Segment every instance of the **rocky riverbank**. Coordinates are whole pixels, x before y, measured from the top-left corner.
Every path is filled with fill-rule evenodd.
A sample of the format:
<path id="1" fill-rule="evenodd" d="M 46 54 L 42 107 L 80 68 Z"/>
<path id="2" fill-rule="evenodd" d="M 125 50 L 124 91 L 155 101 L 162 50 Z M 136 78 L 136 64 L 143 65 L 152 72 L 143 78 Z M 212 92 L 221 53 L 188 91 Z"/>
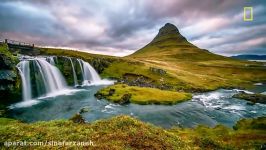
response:
<path id="1" fill-rule="evenodd" d="M 18 58 L 14 56 L 10 53 L 6 44 L 0 44 L 0 98 L 1 104 L 8 104 L 21 100 L 21 86 L 20 88 L 21 81 L 16 65 L 18 62 Z"/>

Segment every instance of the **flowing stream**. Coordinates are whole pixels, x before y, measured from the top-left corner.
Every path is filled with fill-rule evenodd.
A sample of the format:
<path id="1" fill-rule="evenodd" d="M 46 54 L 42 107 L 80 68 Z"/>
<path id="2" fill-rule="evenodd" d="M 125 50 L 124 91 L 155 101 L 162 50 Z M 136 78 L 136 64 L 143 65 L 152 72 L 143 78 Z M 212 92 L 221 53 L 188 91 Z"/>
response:
<path id="1" fill-rule="evenodd" d="M 57 62 L 55 57 L 49 57 L 47 58 L 37 58 L 23 59 L 18 65 L 23 83 L 23 97 L 24 101 L 11 105 L 9 115 L 15 118 L 28 122 L 32 122 L 45 120 L 62 119 L 67 119 L 80 112 L 83 110 L 82 115 L 88 122 L 103 118 L 107 118 L 118 115 L 124 114 L 133 116 L 142 120 L 148 122 L 167 128 L 174 126 L 189 127 L 194 127 L 200 124 L 211 126 L 214 126 L 218 124 L 223 124 L 232 127 L 240 118 L 250 118 L 262 116 L 266 116 L 266 105 L 262 104 L 248 105 L 246 101 L 234 98 L 231 97 L 241 91 L 236 89 L 232 90 L 221 89 L 214 91 L 205 93 L 195 94 L 191 100 L 170 106 L 160 105 L 139 105 L 135 104 L 121 105 L 114 104 L 104 100 L 98 100 L 93 96 L 98 90 L 106 86 L 104 83 L 109 85 L 112 81 L 102 80 L 90 64 L 80 59 L 75 60 L 77 66 L 75 67 L 73 58 L 69 58 L 72 75 L 75 85 L 77 85 L 80 77 L 82 81 L 82 86 L 71 86 L 67 85 L 64 77 L 60 71 L 56 66 Z M 34 80 L 29 80 L 33 70 L 36 73 L 34 74 L 36 81 L 35 87 L 44 86 L 44 90 L 35 97 L 31 96 L 34 92 L 33 88 L 30 83 L 34 82 Z M 257 84 L 253 92 L 257 92 L 262 93 L 266 91 L 266 84 Z M 81 76 L 79 77 L 76 71 L 79 67 Z"/>

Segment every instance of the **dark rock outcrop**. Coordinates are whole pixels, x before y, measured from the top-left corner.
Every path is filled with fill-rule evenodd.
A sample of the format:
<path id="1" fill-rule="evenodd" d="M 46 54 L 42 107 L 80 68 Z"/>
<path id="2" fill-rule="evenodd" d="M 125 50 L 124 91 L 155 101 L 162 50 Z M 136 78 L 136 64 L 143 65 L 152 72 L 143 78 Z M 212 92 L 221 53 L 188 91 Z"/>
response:
<path id="1" fill-rule="evenodd" d="M 0 44 L 0 100 L 2 104 L 9 104 L 17 101 L 21 99 L 21 88 L 20 86 L 21 82 L 19 74 L 17 68 L 16 70 L 16 65 L 18 61 L 16 57 L 15 57 L 8 51 L 8 47 L 4 44 Z"/>
<path id="2" fill-rule="evenodd" d="M 81 124 L 85 123 L 85 119 L 82 117 L 83 116 L 79 114 L 75 114 L 72 118 L 69 119 L 75 123 L 77 123 Z"/>
<path id="3" fill-rule="evenodd" d="M 81 109 L 79 112 L 81 114 L 85 113 L 90 111 L 90 108 L 87 106 L 86 106 L 82 108 Z"/>
<path id="4" fill-rule="evenodd" d="M 139 75 L 130 73 L 127 73 L 123 75 L 122 79 L 120 79 L 119 78 L 118 83 L 128 84 L 127 85 L 131 86 L 148 87 L 153 88 L 157 88 L 163 90 L 169 90 L 174 88 L 170 85 L 164 84 L 166 83 L 161 83 L 157 82 L 150 78 L 143 75 Z"/>
<path id="5" fill-rule="evenodd" d="M 111 96 L 115 93 L 115 89 L 110 89 L 109 92 L 109 96 Z"/>
<path id="6" fill-rule="evenodd" d="M 130 103 L 130 100 L 132 95 L 127 93 L 128 94 L 125 94 L 122 96 L 120 101 L 119 102 L 120 105 L 122 105 Z"/>
<path id="7" fill-rule="evenodd" d="M 89 62 L 100 75 L 104 70 L 106 68 L 111 64 L 113 60 L 105 58 L 95 58 L 93 59 Z"/>
<path id="8" fill-rule="evenodd" d="M 244 92 L 240 92 L 240 93 L 234 95 L 233 98 L 242 99 L 249 101 L 249 103 L 247 104 L 252 105 L 252 103 L 259 103 L 266 104 L 266 95 L 260 94 L 249 94 Z"/>

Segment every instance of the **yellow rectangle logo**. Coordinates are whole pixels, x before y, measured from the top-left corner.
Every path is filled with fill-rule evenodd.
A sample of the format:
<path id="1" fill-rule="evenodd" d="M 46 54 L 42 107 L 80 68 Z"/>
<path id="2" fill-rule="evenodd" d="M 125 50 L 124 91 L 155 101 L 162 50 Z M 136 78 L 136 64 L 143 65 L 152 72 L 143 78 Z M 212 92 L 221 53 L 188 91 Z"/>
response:
<path id="1" fill-rule="evenodd" d="M 253 7 L 244 7 L 244 13 L 243 20 L 246 21 L 253 21 Z"/>

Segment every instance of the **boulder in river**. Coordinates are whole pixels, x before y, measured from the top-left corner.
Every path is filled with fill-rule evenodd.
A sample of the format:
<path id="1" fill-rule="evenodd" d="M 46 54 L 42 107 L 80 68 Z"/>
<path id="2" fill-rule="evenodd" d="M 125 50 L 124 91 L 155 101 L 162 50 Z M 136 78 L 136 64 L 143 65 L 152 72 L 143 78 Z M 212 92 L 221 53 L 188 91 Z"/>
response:
<path id="1" fill-rule="evenodd" d="M 239 93 L 234 95 L 233 98 L 243 99 L 249 101 L 253 103 L 259 103 L 266 104 L 266 95 L 260 94 L 249 94 L 245 92 L 241 92 Z"/>
<path id="2" fill-rule="evenodd" d="M 121 98 L 121 102 L 120 100 L 119 104 L 121 104 L 121 105 L 130 103 L 130 101 L 132 94 L 129 94 L 128 93 L 124 94 Z"/>
<path id="3" fill-rule="evenodd" d="M 90 108 L 87 106 L 86 106 L 82 108 L 81 109 L 79 112 L 81 114 L 85 113 L 90 111 Z"/>

